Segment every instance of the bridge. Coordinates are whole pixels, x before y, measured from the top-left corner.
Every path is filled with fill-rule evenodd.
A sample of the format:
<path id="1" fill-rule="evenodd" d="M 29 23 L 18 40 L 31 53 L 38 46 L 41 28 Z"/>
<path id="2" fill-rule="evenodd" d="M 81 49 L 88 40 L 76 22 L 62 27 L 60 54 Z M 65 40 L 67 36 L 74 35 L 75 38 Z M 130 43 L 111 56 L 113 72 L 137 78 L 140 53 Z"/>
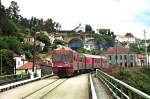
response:
<path id="1" fill-rule="evenodd" d="M 123 82 L 117 79 L 98 69 L 97 68 L 96 73 L 84 74 L 78 75 L 70 78 L 66 78 L 60 79 L 56 76 L 50 75 L 45 76 L 40 78 L 41 77 L 37 77 L 32 79 L 28 79 L 20 81 L 17 81 L 17 82 L 4 85 L 1 85 L 0 88 L 0 99 L 50 99 L 48 98 L 53 99 L 150 99 L 150 96 Z"/>
<path id="2" fill-rule="evenodd" d="M 96 42 L 93 35 L 90 33 L 75 33 L 69 32 L 71 33 L 56 33 L 55 32 L 54 37 L 62 37 L 64 40 L 65 41 L 68 43 L 68 46 L 74 49 L 82 48 L 83 47 L 85 43 L 92 41 L 92 42 Z"/>

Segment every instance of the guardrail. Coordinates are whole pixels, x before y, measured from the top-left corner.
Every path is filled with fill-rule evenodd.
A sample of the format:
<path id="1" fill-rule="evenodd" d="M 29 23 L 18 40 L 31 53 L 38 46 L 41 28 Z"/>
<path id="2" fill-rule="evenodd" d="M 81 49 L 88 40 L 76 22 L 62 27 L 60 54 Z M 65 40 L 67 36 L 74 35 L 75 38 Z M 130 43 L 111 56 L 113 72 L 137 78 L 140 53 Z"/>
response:
<path id="1" fill-rule="evenodd" d="M 13 88 L 26 84 L 32 82 L 43 79 L 53 76 L 54 75 L 49 74 L 51 75 L 46 75 L 42 77 L 38 77 L 31 79 L 29 79 L 25 80 L 12 83 L 6 85 L 0 86 L 0 92 L 6 91 Z"/>
<path id="2" fill-rule="evenodd" d="M 112 76 L 109 75 L 98 69 L 96 71 L 96 77 L 100 79 L 103 83 L 109 90 L 113 95 L 115 98 L 120 99 L 150 99 L 150 95 L 147 94 L 127 84 L 117 79 Z"/>
<path id="3" fill-rule="evenodd" d="M 8 75 L 0 76 L 0 85 L 3 85 L 15 82 L 28 79 L 30 78 L 30 74 L 14 74 L 12 75 Z"/>

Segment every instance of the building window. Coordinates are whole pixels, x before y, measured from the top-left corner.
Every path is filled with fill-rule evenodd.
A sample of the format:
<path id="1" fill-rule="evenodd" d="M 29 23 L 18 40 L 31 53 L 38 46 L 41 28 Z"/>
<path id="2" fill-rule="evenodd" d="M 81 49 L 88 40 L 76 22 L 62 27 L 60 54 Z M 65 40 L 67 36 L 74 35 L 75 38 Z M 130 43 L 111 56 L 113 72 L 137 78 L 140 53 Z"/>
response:
<path id="1" fill-rule="evenodd" d="M 90 45 L 90 48 L 93 48 L 93 45 Z"/>
<path id="2" fill-rule="evenodd" d="M 88 45 L 85 45 L 86 48 L 88 48 Z"/>
<path id="3" fill-rule="evenodd" d="M 120 60 L 122 60 L 122 55 L 120 55 Z"/>
<path id="4" fill-rule="evenodd" d="M 109 60 L 111 60 L 111 54 L 109 57 Z"/>
<path id="5" fill-rule="evenodd" d="M 130 55 L 130 59 L 133 60 L 133 55 Z"/>
<path id="6" fill-rule="evenodd" d="M 122 66 L 122 62 L 121 61 L 120 66 Z"/>
<path id="7" fill-rule="evenodd" d="M 20 65 L 20 61 L 18 61 L 18 65 Z"/>
<path id="8" fill-rule="evenodd" d="M 124 59 L 126 60 L 127 59 L 127 55 L 124 55 Z"/>

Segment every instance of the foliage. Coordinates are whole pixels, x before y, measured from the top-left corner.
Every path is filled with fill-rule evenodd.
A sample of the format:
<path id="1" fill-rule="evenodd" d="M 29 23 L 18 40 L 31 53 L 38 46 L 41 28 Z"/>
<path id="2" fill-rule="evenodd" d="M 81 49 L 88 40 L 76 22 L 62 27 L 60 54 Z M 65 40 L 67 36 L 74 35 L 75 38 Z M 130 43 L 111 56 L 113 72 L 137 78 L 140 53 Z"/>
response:
<path id="1" fill-rule="evenodd" d="M 142 71 L 142 72 L 150 77 L 150 67 L 149 66 L 145 66 Z"/>
<path id="2" fill-rule="evenodd" d="M 47 35 L 43 34 L 39 33 L 41 34 L 36 34 L 36 39 L 42 42 L 46 45 L 49 45 L 50 43 L 49 37 Z"/>
<path id="3" fill-rule="evenodd" d="M 56 39 L 54 41 L 55 46 L 56 45 L 62 45 L 64 46 L 68 43 L 62 40 Z"/>
<path id="4" fill-rule="evenodd" d="M 150 83 L 149 85 L 150 81 L 150 77 L 148 75 L 141 72 L 134 72 L 136 71 L 132 72 L 127 70 L 122 70 L 117 74 L 115 76 L 116 78 L 121 80 L 126 83 L 142 91 L 148 94 L 150 94 Z"/>
<path id="5" fill-rule="evenodd" d="M 1 49 L 0 51 L 0 55 L 2 55 L 2 75 L 6 75 L 7 73 L 7 75 L 15 73 L 14 72 L 14 67 L 13 62 L 14 64 L 13 59 L 13 55 L 12 51 L 11 51 L 7 49 Z M 1 68 L 0 67 L 0 69 L 1 69 Z"/>
<path id="6" fill-rule="evenodd" d="M 102 45 L 103 45 L 103 48 L 111 47 L 114 46 L 115 36 L 113 33 L 111 34 L 111 33 L 109 34 L 109 33 L 107 34 L 107 30 L 109 30 L 109 29 L 100 29 L 99 31 L 100 31 L 101 34 L 96 34 L 94 36 L 96 39 L 98 45 L 101 45 L 102 48 Z M 97 46 L 100 47 L 100 46 Z M 102 44 L 102 43 L 104 43 Z M 104 45 L 105 44 L 105 45 Z"/>
<path id="7" fill-rule="evenodd" d="M 16 37 L 2 37 L 4 38 L 0 38 L 0 49 L 8 49 L 18 54 L 21 54 L 22 50 L 22 46 L 21 42 L 18 41 Z"/>
<path id="8" fill-rule="evenodd" d="M 130 44 L 129 49 L 134 52 L 137 52 L 139 54 L 144 54 L 144 48 L 140 48 L 139 49 L 138 44 Z"/>
<path id="9" fill-rule="evenodd" d="M 14 22 L 10 20 L 7 18 L 4 10 L 0 9 L 0 27 L 1 31 L 0 35 L 3 35 L 1 36 L 6 35 L 15 35 L 16 31 L 17 33 L 17 28 Z"/>
<path id="10" fill-rule="evenodd" d="M 93 30 L 91 26 L 89 25 L 85 25 L 85 32 L 88 33 L 92 33 Z"/>
<path id="11" fill-rule="evenodd" d="M 22 50 L 22 47 L 21 42 L 18 41 L 16 37 L 5 37 L 4 40 L 7 44 L 8 45 L 8 49 L 18 54 L 21 54 Z"/>
<path id="12" fill-rule="evenodd" d="M 79 53 L 90 54 L 94 54 L 94 51 L 83 49 L 85 48 L 81 48 L 76 51 Z"/>
<path id="13" fill-rule="evenodd" d="M 17 3 L 18 2 L 12 1 L 11 2 L 11 3 L 8 9 L 6 9 L 7 16 L 16 23 L 18 23 L 20 15 L 19 17 L 19 11 L 20 13 L 19 7 Z"/>
<path id="14" fill-rule="evenodd" d="M 132 33 L 126 33 L 125 36 L 128 37 L 134 37 Z"/>

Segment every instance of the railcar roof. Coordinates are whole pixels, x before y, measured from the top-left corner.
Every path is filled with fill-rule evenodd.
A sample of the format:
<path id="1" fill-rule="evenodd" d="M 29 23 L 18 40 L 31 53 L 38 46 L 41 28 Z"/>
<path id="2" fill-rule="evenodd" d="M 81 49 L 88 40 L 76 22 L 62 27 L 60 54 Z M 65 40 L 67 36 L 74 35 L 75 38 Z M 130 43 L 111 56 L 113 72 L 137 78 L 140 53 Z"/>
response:
<path id="1" fill-rule="evenodd" d="M 84 56 L 94 58 L 99 58 L 108 59 L 104 56 L 94 55 L 88 54 L 82 54 L 82 56 Z"/>
<path id="2" fill-rule="evenodd" d="M 97 58 L 101 58 L 101 56 L 97 55 L 84 54 L 83 55 L 87 57 Z"/>
<path id="3" fill-rule="evenodd" d="M 56 51 L 62 51 L 60 50 L 64 51 L 68 51 L 75 52 L 75 51 L 68 47 L 62 46 L 59 47 L 53 50 Z"/>

